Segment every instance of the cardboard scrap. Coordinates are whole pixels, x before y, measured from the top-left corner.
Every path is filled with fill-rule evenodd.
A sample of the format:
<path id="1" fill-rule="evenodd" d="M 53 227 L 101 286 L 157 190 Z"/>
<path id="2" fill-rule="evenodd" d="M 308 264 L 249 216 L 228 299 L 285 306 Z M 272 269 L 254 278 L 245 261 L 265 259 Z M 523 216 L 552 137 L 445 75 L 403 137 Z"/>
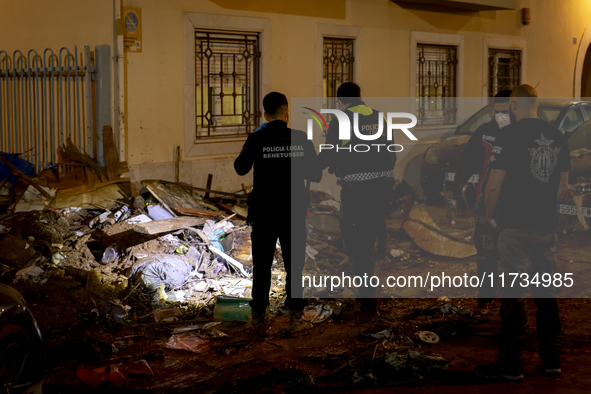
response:
<path id="1" fill-rule="evenodd" d="M 422 249 L 432 254 L 449 257 L 460 258 L 464 258 L 472 256 L 477 253 L 476 249 L 474 245 L 458 241 L 444 234 L 439 228 L 422 205 L 415 205 L 412 209 L 409 215 L 410 220 L 404 221 L 403 228 L 417 245 Z"/>
<path id="2" fill-rule="evenodd" d="M 62 196 L 61 190 L 57 192 L 56 197 L 50 206 L 56 209 L 59 209 L 73 207 L 90 207 L 106 209 L 110 209 L 114 201 L 125 198 L 125 196 L 116 184 L 101 187 L 92 191 L 73 195 L 68 195 Z"/>

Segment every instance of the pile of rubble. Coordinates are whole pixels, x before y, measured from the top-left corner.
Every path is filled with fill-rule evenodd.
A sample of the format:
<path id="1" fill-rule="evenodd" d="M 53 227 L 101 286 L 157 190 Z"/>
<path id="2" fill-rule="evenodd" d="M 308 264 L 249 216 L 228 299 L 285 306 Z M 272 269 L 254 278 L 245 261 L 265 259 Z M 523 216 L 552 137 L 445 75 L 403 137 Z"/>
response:
<path id="1" fill-rule="evenodd" d="M 119 300 L 133 292 L 141 293 L 155 306 L 173 302 L 188 302 L 201 307 L 211 305 L 219 295 L 250 298 L 252 283 L 252 260 L 250 232 L 243 215 L 219 210 L 219 205 L 194 197 L 192 193 L 178 184 L 145 180 L 143 189 L 134 197 L 128 196 L 116 183 L 77 193 L 45 189 L 55 197 L 47 200 L 29 185 L 22 200 L 29 204 L 26 208 L 4 216 L 0 221 L 0 256 L 2 273 L 15 281 L 33 286 L 45 284 L 52 277 L 62 278 L 66 275 L 73 277 L 92 292 L 110 300 Z M 73 205 L 63 207 L 66 196 Z"/>

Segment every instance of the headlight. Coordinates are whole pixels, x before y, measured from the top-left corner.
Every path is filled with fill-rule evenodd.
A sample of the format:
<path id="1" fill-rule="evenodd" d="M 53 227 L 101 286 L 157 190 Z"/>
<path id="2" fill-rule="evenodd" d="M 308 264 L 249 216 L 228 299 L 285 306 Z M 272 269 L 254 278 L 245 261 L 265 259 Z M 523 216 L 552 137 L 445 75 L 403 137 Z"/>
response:
<path id="1" fill-rule="evenodd" d="M 424 157 L 424 161 L 430 164 L 437 165 L 439 164 L 438 159 L 437 153 L 435 152 L 434 147 L 430 147 L 425 153 Z"/>

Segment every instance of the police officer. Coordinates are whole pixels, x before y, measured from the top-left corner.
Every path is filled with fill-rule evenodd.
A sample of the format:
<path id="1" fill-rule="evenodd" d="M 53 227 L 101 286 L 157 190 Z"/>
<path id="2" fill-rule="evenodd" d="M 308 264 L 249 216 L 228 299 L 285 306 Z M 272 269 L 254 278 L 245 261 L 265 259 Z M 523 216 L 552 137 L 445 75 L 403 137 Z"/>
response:
<path id="1" fill-rule="evenodd" d="M 483 124 L 475 131 L 464 149 L 455 178 L 453 190 L 453 195 L 456 203 L 463 200 L 462 190 L 474 173 L 479 175 L 476 191 L 476 211 L 477 215 L 474 236 L 474 241 L 477 251 L 477 260 L 478 276 L 493 274 L 495 277 L 498 256 L 497 245 L 498 232 L 490 228 L 486 220 L 486 216 L 483 192 L 483 183 L 487 174 L 494 144 L 502 128 L 510 124 L 509 105 L 510 90 L 504 90 L 497 93 L 493 99 L 495 116 L 492 120 Z M 483 308 L 495 298 L 495 286 L 482 286 L 479 291 L 478 298 L 479 307 Z"/>
<path id="2" fill-rule="evenodd" d="M 561 374 L 559 337 L 561 326 L 557 296 L 558 287 L 556 280 L 543 285 L 539 282 L 545 277 L 555 278 L 556 267 L 554 258 L 556 235 L 554 231 L 558 218 L 556 210 L 557 198 L 567 187 L 567 173 L 570 169 L 570 155 L 566 139 L 560 131 L 537 116 L 538 96 L 534 88 L 528 85 L 521 85 L 512 92 L 510 102 L 511 125 L 504 129 L 495 144 L 486 189 L 486 218 L 491 228 L 500 230 L 498 245 L 500 260 L 497 272 L 506 278 L 501 288 L 502 302 L 501 314 L 502 322 L 499 353 L 496 361 L 490 365 L 478 367 L 477 372 L 488 377 L 500 377 L 510 380 L 523 380 L 520 333 L 525 310 L 525 299 L 529 284 L 537 307 L 536 322 L 539 340 L 538 350 L 541 360 L 540 371 L 544 374 Z M 520 280 L 513 283 L 508 279 L 517 274 Z"/>
<path id="3" fill-rule="evenodd" d="M 380 244 L 384 244 L 385 227 L 384 223 L 388 204 L 392 193 L 393 179 L 393 171 L 396 160 L 396 153 L 382 147 L 379 151 L 361 152 L 354 149 L 357 144 L 366 144 L 355 133 L 351 133 L 351 141 L 339 141 L 339 123 L 337 117 L 330 122 L 325 144 L 340 148 L 323 150 L 318 154 L 322 169 L 329 167 L 329 171 L 335 174 L 341 181 L 340 229 L 346 253 L 352 265 L 352 273 L 356 276 L 372 276 L 378 256 L 375 247 L 376 239 L 381 238 Z M 366 135 L 376 134 L 379 129 L 379 123 L 385 121 L 380 118 L 379 112 L 367 106 L 361 98 L 360 86 L 351 82 L 345 82 L 337 89 L 337 97 L 340 110 L 345 112 L 354 128 L 356 116 L 359 133 Z M 376 310 L 375 289 L 370 286 L 365 286 L 365 281 L 363 286 L 358 289 L 362 310 L 368 312 Z M 379 139 L 372 140 L 372 144 L 385 146 L 395 142 L 387 140 L 385 132 Z"/>
<path id="4" fill-rule="evenodd" d="M 285 267 L 287 273 L 286 282 L 287 298 L 285 304 L 289 309 L 290 322 L 288 328 L 292 332 L 303 328 L 302 315 L 303 299 L 301 280 L 305 258 L 306 236 L 305 224 L 306 212 L 309 202 L 309 191 L 305 185 L 305 180 L 316 182 L 321 180 L 322 174 L 314 147 L 303 131 L 289 129 L 288 124 L 288 102 L 286 96 L 277 92 L 270 92 L 263 99 L 264 117 L 268 122 L 265 127 L 249 135 L 240 154 L 234 162 L 235 171 L 240 175 L 246 175 L 254 167 L 254 179 L 253 190 L 249 198 L 248 222 L 252 225 L 253 270 L 252 309 L 252 324 L 257 334 L 262 335 L 266 332 L 265 315 L 268 304 L 271 279 L 271 267 L 273 262 L 277 239 L 280 243 Z"/>

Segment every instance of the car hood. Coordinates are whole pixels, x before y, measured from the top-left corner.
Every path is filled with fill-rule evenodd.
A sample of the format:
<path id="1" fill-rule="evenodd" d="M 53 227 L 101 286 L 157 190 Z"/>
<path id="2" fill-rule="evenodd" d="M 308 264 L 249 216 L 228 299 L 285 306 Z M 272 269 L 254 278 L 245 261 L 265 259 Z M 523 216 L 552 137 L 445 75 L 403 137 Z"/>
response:
<path id="1" fill-rule="evenodd" d="M 4 323 L 13 316 L 21 315 L 26 317 L 33 325 L 40 339 L 42 338 L 40 329 L 27 304 L 22 295 L 16 289 L 4 284 L 0 284 L 0 324 Z"/>
<path id="2" fill-rule="evenodd" d="M 469 140 L 471 136 L 469 135 L 453 135 L 451 136 L 442 138 L 440 142 L 436 144 L 431 147 L 432 151 L 437 155 L 440 164 L 455 162 L 459 161 L 462 155 L 462 153 Z"/>
<path id="3" fill-rule="evenodd" d="M 25 301 L 21 294 L 15 289 L 9 286 L 0 283 L 0 313 L 13 308 L 21 308 L 26 309 L 27 306 Z"/>

